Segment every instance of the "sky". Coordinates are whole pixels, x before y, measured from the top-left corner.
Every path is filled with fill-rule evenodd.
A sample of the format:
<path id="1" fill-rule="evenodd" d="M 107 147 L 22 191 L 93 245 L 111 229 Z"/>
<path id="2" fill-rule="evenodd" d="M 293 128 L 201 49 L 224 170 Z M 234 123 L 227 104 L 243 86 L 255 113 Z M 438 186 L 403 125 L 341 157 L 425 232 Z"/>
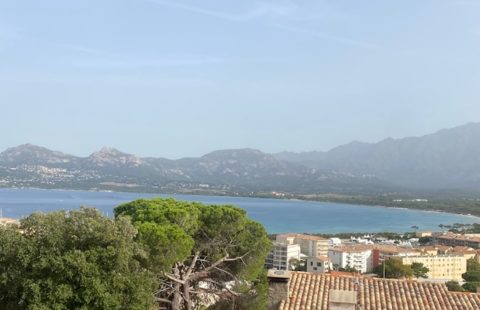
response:
<path id="1" fill-rule="evenodd" d="M 267 152 L 326 150 L 353 140 L 373 142 L 389 137 L 416 136 L 480 120 L 480 1 L 406 0 L 401 1 L 287 0 L 260 1 L 244 0 L 41 0 L 0 0 L 0 150 L 27 142 L 83 157 L 103 146 L 111 146 L 136 155 L 175 158 L 200 155 L 219 149 L 251 147 Z"/>

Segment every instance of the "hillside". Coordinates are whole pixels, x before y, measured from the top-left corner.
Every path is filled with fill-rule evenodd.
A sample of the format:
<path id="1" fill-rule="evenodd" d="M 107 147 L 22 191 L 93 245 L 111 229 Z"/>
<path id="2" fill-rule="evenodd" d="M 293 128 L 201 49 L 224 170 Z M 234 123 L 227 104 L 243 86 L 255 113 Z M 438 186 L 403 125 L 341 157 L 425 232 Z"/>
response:
<path id="1" fill-rule="evenodd" d="M 353 142 L 324 152 L 291 153 L 285 152 L 272 155 L 253 149 L 239 149 L 215 151 L 200 157 L 172 160 L 163 158 L 141 157 L 125 153 L 110 147 L 105 147 L 87 157 L 80 157 L 66 154 L 30 144 L 9 148 L 0 154 L 0 187 L 26 187 L 145 191 L 160 192 L 226 194 L 248 195 L 258 193 L 282 192 L 297 195 L 332 193 L 351 195 L 411 194 L 415 192 L 446 190 L 476 191 L 480 185 L 480 124 L 473 123 L 421 137 L 412 137 L 400 139 L 386 139 L 377 143 Z"/>
<path id="2" fill-rule="evenodd" d="M 290 153 L 286 152 L 275 155 L 277 159 L 299 164 L 312 168 L 332 170 L 355 175 L 367 175 L 373 178 L 386 181 L 395 185 L 413 189 L 477 189 L 480 185 L 480 123 L 471 123 L 466 125 L 450 129 L 444 129 L 429 135 L 399 139 L 386 139 L 377 143 L 370 143 L 354 142 L 338 147 L 326 152 Z"/>

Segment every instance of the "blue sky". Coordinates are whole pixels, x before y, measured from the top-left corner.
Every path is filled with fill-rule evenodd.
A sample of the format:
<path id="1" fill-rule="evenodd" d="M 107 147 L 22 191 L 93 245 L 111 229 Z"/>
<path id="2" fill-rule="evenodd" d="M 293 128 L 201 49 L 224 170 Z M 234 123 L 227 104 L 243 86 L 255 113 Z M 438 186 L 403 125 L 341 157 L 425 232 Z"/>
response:
<path id="1" fill-rule="evenodd" d="M 0 0 L 0 149 L 28 142 L 83 156 L 105 145 L 114 146 L 124 151 L 141 155 L 171 157 L 198 156 L 215 149 L 251 147 L 269 152 L 323 150 L 354 140 L 373 142 L 384 138 L 426 134 L 440 129 L 480 120 L 480 1 L 367 1 L 277 0 L 273 1 L 97 0 L 68 1 L 62 0 Z"/>

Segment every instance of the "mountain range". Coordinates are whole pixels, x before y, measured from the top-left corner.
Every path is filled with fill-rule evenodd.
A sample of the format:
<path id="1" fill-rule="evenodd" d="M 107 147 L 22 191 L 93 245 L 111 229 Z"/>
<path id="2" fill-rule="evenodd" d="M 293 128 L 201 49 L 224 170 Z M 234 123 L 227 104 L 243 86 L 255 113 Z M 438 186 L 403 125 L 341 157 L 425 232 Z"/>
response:
<path id="1" fill-rule="evenodd" d="M 317 193 L 368 194 L 372 193 L 450 189 L 457 190 L 475 191 L 480 188 L 480 123 L 470 123 L 451 129 L 444 129 L 429 135 L 396 139 L 389 138 L 377 143 L 354 142 L 337 147 L 327 152 L 281 153 L 269 154 L 253 149 L 239 149 L 214 151 L 198 158 L 186 158 L 175 160 L 162 158 L 140 157 L 122 152 L 110 147 L 105 147 L 87 157 L 80 157 L 66 154 L 30 144 L 26 144 L 10 148 L 0 153 L 0 187 L 26 187 L 148 191 L 159 192 L 229 194 L 274 193 L 310 194 Z"/>

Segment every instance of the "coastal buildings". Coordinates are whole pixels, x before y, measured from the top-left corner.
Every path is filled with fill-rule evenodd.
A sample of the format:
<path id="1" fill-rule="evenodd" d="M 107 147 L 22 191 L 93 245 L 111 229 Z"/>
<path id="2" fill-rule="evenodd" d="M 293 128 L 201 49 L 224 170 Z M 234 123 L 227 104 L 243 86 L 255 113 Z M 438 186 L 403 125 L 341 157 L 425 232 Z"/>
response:
<path id="1" fill-rule="evenodd" d="M 398 257 L 417 256 L 421 253 L 418 249 L 408 248 L 401 247 L 393 245 L 374 245 L 372 248 L 372 258 L 373 268 L 379 265 L 386 259 L 393 257 Z"/>
<path id="2" fill-rule="evenodd" d="M 329 258 L 324 256 L 319 256 L 321 257 L 308 257 L 306 260 L 306 270 L 307 272 L 320 273 L 330 272 L 333 268 L 332 264 Z"/>
<path id="3" fill-rule="evenodd" d="M 268 269 L 284 270 L 288 270 L 291 263 L 295 260 L 299 262 L 301 258 L 301 254 L 300 245 L 296 244 L 288 244 L 276 242 L 273 246 L 272 250 L 267 257 L 265 267 Z"/>
<path id="4" fill-rule="evenodd" d="M 368 245 L 355 245 L 353 246 L 345 246 L 337 247 L 329 249 L 328 256 L 334 268 L 334 269 L 351 267 L 362 273 L 372 272 L 374 266 L 373 263 L 372 247 Z"/>
<path id="5" fill-rule="evenodd" d="M 449 281 L 447 280 L 462 281 L 462 274 L 466 272 L 467 262 L 467 258 L 462 254 L 442 254 L 440 255 L 432 255 L 410 256 L 400 257 L 402 263 L 406 265 L 410 265 L 413 263 L 421 263 L 430 270 L 427 274 L 429 279 L 442 280 Z"/>
<path id="6" fill-rule="evenodd" d="M 346 276 L 297 272 L 291 272 L 288 274 L 282 275 L 280 279 L 269 278 L 270 284 L 274 285 L 276 289 L 269 292 L 269 309 L 292 310 L 306 309 L 327 310 L 336 309 L 371 310 L 480 310 L 480 294 L 449 292 L 445 284 L 407 280 L 382 279 L 359 276 Z"/>
<path id="7" fill-rule="evenodd" d="M 296 244 L 300 245 L 301 253 L 309 257 L 327 256 L 329 247 L 329 240 L 321 237 L 309 235 L 301 234 L 281 234 L 276 236 L 276 241 L 280 243 L 289 244 Z"/>
<path id="8" fill-rule="evenodd" d="M 444 245 L 449 246 L 465 246 L 476 249 L 480 249 L 480 234 L 462 234 L 446 233 L 441 234 L 433 234 L 431 238 L 434 244 Z"/>

